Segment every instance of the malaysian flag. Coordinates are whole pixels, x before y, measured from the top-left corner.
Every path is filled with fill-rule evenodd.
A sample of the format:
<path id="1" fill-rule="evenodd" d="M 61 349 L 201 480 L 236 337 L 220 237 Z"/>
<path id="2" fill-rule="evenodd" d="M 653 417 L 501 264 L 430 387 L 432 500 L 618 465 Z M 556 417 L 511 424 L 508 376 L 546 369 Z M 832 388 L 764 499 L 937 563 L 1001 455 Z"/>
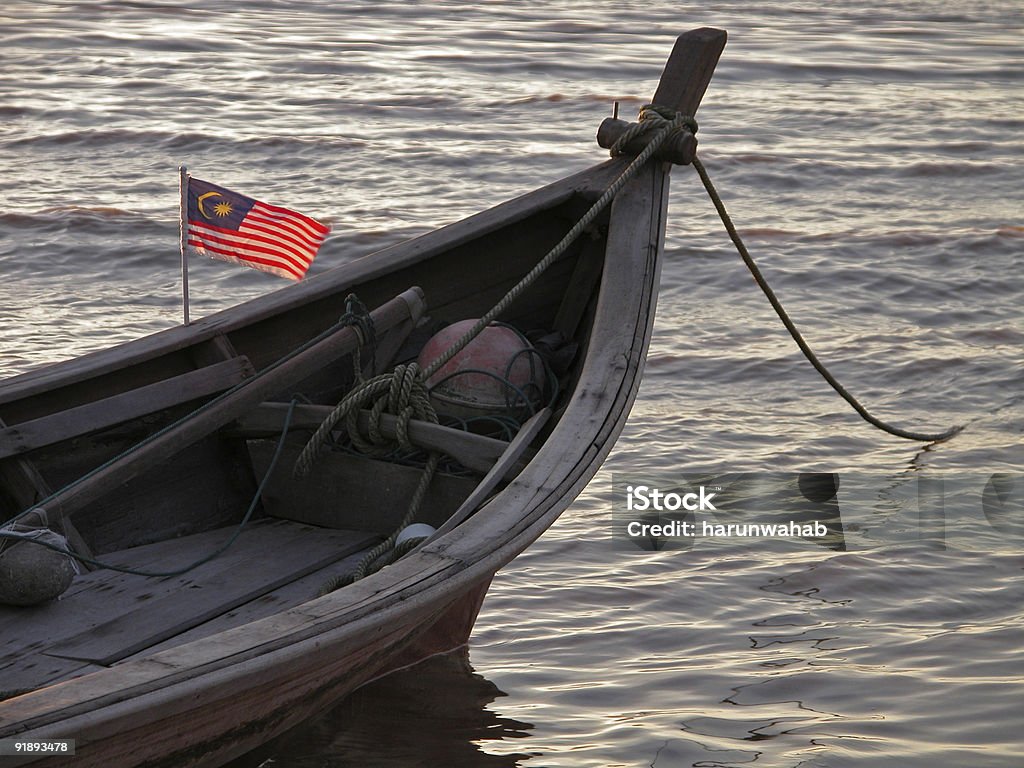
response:
<path id="1" fill-rule="evenodd" d="M 330 228 L 314 219 L 289 209 L 261 202 L 208 182 L 188 177 L 187 198 L 187 244 L 200 254 L 241 264 L 293 280 L 300 280 L 310 266 Z"/>

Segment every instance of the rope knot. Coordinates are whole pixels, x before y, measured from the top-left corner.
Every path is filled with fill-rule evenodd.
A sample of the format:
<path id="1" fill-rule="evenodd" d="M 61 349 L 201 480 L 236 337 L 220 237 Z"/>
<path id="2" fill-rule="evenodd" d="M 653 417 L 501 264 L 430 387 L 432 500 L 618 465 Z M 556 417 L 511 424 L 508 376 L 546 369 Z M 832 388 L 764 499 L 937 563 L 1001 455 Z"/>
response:
<path id="1" fill-rule="evenodd" d="M 613 158 L 624 154 L 626 146 L 639 137 L 655 131 L 661 132 L 651 140 L 650 144 L 660 145 L 671 135 L 685 129 L 692 133 L 696 133 L 698 129 L 697 121 L 691 116 L 684 115 L 673 109 L 653 104 L 647 104 L 640 108 L 637 122 L 630 125 L 617 140 L 609 152 Z"/>
<path id="2" fill-rule="evenodd" d="M 376 333 L 373 320 L 366 306 L 354 293 L 350 293 L 345 300 L 345 312 L 339 317 L 338 325 L 353 327 L 359 338 L 360 343 L 355 352 L 356 368 L 356 378 L 362 382 L 362 374 L 359 347 L 369 345 L 371 352 L 371 366 L 376 367 Z"/>

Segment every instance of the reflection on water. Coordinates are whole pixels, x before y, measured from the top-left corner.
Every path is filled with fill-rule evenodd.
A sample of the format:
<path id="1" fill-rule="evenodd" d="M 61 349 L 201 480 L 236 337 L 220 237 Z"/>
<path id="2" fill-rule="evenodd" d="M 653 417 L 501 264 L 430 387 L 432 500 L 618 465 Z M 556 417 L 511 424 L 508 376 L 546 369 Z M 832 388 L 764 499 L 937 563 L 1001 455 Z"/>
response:
<path id="1" fill-rule="evenodd" d="M 493 742 L 527 738 L 533 725 L 496 714 L 488 705 L 505 694 L 492 683 L 472 670 L 466 647 L 449 653 L 431 658 L 415 666 L 395 672 L 360 689 L 343 702 L 306 725 L 231 763 L 229 768 L 308 766 L 405 766 L 409 768 L 447 766 L 478 766 L 482 768 L 512 768 L 528 757 L 525 753 L 490 754 L 487 746 Z"/>

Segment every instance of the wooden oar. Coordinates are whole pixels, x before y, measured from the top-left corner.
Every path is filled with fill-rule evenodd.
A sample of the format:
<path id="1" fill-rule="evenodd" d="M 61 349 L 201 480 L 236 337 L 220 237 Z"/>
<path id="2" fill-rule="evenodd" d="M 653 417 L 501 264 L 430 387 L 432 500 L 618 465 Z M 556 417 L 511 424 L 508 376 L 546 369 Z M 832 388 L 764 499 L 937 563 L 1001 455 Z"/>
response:
<path id="1" fill-rule="evenodd" d="M 262 402 L 299 383 L 334 360 L 352 352 L 361 343 L 360 337 L 352 326 L 345 326 L 282 364 L 254 377 L 248 382 L 222 396 L 190 418 L 185 418 L 154 438 L 146 441 L 55 493 L 36 506 L 46 509 L 52 515 L 68 516 L 189 446 L 236 419 Z M 408 319 L 417 320 L 425 307 L 422 291 L 414 286 L 370 314 L 376 328 L 384 330 Z"/>

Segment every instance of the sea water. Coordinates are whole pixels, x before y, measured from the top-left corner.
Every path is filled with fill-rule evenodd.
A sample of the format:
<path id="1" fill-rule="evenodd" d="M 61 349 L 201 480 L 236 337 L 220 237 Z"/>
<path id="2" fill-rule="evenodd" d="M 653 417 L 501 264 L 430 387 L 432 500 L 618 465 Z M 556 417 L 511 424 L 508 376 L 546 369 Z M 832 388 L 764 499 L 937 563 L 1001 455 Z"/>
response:
<path id="1" fill-rule="evenodd" d="M 323 3 L 259 0 L 247 3 L 13 1 L 0 12 L 0 375 L 13 374 L 180 323 L 177 169 L 330 222 L 334 230 L 311 270 L 314 274 L 480 210 L 603 159 L 592 135 L 617 100 L 625 117 L 649 100 L 676 34 L 704 25 L 728 29 L 730 40 L 698 116 L 700 153 L 753 255 L 808 341 L 850 391 L 882 419 L 909 429 L 965 428 L 947 443 L 927 444 L 890 437 L 863 422 L 807 364 L 737 257 L 691 168 L 674 171 L 661 295 L 644 381 L 626 428 L 601 472 L 551 530 L 495 579 L 466 652 L 443 657 L 373 684 L 314 722 L 236 764 L 284 766 L 979 766 L 1024 766 L 1024 450 L 1024 179 L 1023 9 L 1018 2 L 708 3 Z M 674 484 L 716 483 L 726 496 L 738 476 L 797 489 L 801 476 L 838 480 L 829 509 L 841 522 L 842 541 L 793 536 L 697 536 L 668 542 L 630 542 L 618 525 L 626 501 L 620 485 L 649 478 Z M 196 258 L 190 274 L 193 318 L 281 287 L 275 277 Z"/>

